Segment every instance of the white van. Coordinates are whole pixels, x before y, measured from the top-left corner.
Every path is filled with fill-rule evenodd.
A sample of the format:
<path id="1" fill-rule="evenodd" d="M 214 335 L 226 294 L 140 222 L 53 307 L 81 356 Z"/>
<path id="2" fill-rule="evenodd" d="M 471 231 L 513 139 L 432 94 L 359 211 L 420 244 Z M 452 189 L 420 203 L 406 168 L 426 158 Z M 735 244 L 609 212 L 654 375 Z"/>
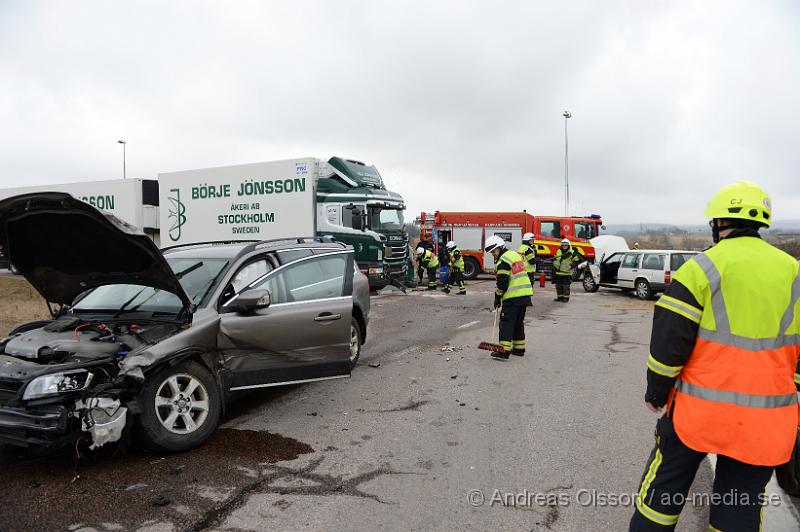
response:
<path id="1" fill-rule="evenodd" d="M 635 291 L 636 296 L 644 300 L 652 298 L 656 293 L 664 291 L 671 281 L 672 274 L 684 263 L 698 253 L 694 251 L 678 250 L 628 250 L 610 254 L 599 263 L 589 265 L 583 276 L 583 287 L 588 292 L 596 292 L 600 287 L 617 288 L 627 291 Z"/>

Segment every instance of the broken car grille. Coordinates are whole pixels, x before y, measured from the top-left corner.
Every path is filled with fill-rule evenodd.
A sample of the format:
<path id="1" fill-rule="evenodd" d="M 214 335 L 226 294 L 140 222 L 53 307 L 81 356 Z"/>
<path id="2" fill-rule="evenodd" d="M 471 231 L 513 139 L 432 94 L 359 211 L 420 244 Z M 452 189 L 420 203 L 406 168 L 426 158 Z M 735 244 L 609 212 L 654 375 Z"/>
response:
<path id="1" fill-rule="evenodd" d="M 20 389 L 22 386 L 22 384 L 18 382 L 14 382 L 4 381 L 0 380 L 0 405 L 4 405 L 7 404 L 16 398 Z"/>

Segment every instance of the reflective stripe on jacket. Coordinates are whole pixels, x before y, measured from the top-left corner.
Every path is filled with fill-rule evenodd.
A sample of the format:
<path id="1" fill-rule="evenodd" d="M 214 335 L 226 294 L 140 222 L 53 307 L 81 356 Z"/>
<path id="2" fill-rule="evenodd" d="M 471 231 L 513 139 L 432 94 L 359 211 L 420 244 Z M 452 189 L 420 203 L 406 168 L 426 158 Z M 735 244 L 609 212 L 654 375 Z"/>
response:
<path id="1" fill-rule="evenodd" d="M 561 249 L 557 250 L 553 263 L 553 270 L 556 275 L 564 276 L 568 275 L 571 276 L 573 272 L 573 264 L 577 263 L 579 260 L 575 255 L 575 251 L 571 248 L 565 252 Z"/>
<path id="2" fill-rule="evenodd" d="M 698 323 L 699 327 L 694 348 L 684 367 L 667 366 L 652 357 L 647 366 L 660 375 L 677 377 L 672 397 L 673 417 L 676 431 L 682 442 L 696 451 L 721 454 L 752 465 L 774 466 L 788 462 L 797 436 L 798 408 L 794 378 L 800 351 L 800 278 L 798 262 L 755 236 L 723 240 L 705 253 L 695 256 L 675 273 L 674 278 L 689 290 L 702 308 L 696 308 L 673 298 L 662 298 L 656 305 Z"/>
<path id="3" fill-rule="evenodd" d="M 426 268 L 433 268 L 439 266 L 439 260 L 437 256 L 431 251 L 426 249 L 424 254 L 419 258 L 419 264 Z"/>
<path id="4" fill-rule="evenodd" d="M 516 252 L 507 249 L 499 258 L 497 268 L 496 268 L 498 279 L 502 276 L 509 276 L 508 286 L 504 291 L 499 288 L 496 289 L 496 295 L 501 296 L 501 301 L 519 297 L 533 296 L 533 289 L 528 276 L 525 270 L 524 261 L 521 255 Z"/>
<path id="5" fill-rule="evenodd" d="M 452 267 L 456 269 L 463 270 L 464 268 L 464 260 L 462 255 L 457 247 L 450 251 L 449 250 L 450 263 Z"/>
<path id="6" fill-rule="evenodd" d="M 527 244 L 523 243 L 517 251 L 523 258 L 525 263 L 526 273 L 536 273 L 536 254 L 535 249 Z"/>

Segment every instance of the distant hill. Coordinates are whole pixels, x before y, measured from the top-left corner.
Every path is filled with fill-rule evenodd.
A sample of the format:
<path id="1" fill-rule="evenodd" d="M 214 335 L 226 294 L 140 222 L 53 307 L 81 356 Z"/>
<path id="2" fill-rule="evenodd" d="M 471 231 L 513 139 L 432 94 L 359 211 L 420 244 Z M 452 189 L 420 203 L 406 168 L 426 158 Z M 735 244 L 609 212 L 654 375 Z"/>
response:
<path id="1" fill-rule="evenodd" d="M 616 234 L 620 235 L 629 234 L 642 234 L 651 231 L 660 232 L 667 231 L 697 233 L 710 231 L 707 224 L 693 225 L 678 225 L 658 223 L 644 223 L 640 224 L 607 224 L 606 228 L 603 232 L 606 234 Z M 770 230 L 780 232 L 800 232 L 800 218 L 793 220 L 778 220 Z"/>

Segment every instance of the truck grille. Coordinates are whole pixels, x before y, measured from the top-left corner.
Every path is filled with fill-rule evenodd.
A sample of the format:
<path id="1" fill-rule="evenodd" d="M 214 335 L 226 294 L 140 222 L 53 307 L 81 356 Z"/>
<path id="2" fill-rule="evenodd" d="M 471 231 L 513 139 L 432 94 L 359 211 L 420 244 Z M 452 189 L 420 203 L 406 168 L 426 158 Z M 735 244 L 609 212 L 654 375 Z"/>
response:
<path id="1" fill-rule="evenodd" d="M 0 405 L 4 405 L 7 404 L 16 398 L 19 391 L 22 386 L 22 384 L 18 382 L 10 381 L 0 381 Z"/>
<path id="2" fill-rule="evenodd" d="M 408 246 L 407 248 L 408 240 L 404 239 L 400 241 L 391 241 L 385 244 L 384 259 L 384 268 L 385 274 L 391 277 L 404 277 L 407 270 L 406 266 L 408 257 L 407 254 Z"/>

